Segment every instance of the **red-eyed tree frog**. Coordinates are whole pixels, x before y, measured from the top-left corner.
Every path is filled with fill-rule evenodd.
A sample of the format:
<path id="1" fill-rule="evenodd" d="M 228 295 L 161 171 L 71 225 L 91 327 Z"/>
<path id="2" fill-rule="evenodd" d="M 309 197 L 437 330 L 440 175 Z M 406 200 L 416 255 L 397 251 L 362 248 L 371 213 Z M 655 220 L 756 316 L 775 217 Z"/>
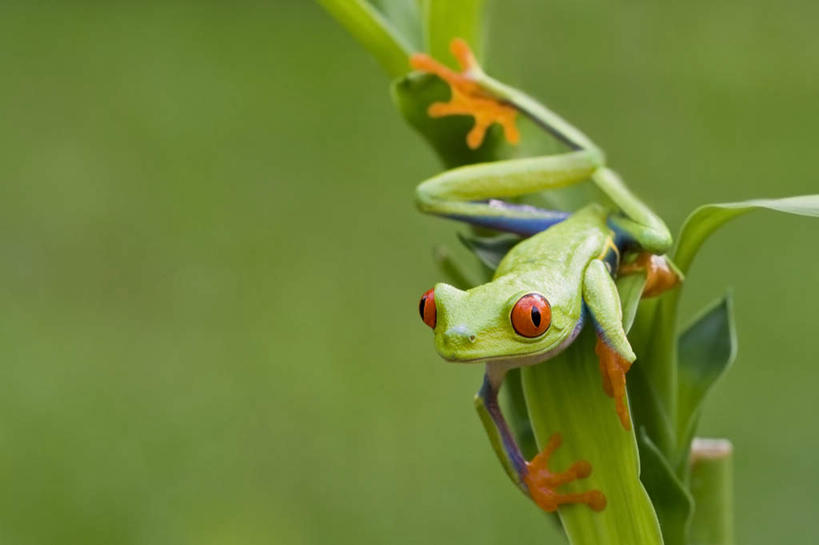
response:
<path id="1" fill-rule="evenodd" d="M 548 466 L 549 457 L 561 440 L 556 432 L 542 452 L 527 462 L 507 425 L 498 404 L 498 393 L 508 369 L 541 363 L 568 347 L 587 323 L 595 327 L 603 390 L 615 400 L 616 413 L 626 431 L 631 428 L 626 398 L 626 373 L 636 357 L 623 329 L 621 304 L 614 280 L 617 275 L 644 270 L 647 278 L 643 296 L 656 295 L 679 282 L 679 275 L 662 255 L 673 243 L 666 225 L 625 187 L 617 175 L 605 166 L 604 155 L 584 134 L 532 98 L 485 75 L 464 41 L 454 40 L 451 47 L 463 70 L 458 74 L 422 53 L 411 56 L 412 68 L 438 76 L 451 86 L 451 101 L 430 105 L 429 116 L 471 115 L 476 121 L 466 140 L 469 148 L 479 148 L 489 125 L 500 124 L 508 141 L 515 143 L 520 137 L 515 124 L 517 114 L 526 116 L 569 147 L 565 154 L 472 165 L 449 170 L 422 183 L 417 189 L 417 204 L 424 212 L 526 237 L 505 255 L 490 282 L 465 291 L 441 282 L 423 295 L 418 309 L 424 322 L 434 330 L 435 348 L 446 361 L 486 364 L 484 383 L 474 403 L 501 462 L 516 485 L 546 511 L 553 511 L 562 503 L 584 503 L 596 511 L 605 508 L 605 495 L 596 490 L 573 494 L 558 492 L 559 486 L 590 474 L 591 466 L 580 460 L 564 472 L 552 472 Z M 572 214 L 494 200 L 568 186 L 591 178 L 615 205 L 590 204 Z M 635 262 L 621 266 L 621 257 L 626 252 L 640 255 Z"/>

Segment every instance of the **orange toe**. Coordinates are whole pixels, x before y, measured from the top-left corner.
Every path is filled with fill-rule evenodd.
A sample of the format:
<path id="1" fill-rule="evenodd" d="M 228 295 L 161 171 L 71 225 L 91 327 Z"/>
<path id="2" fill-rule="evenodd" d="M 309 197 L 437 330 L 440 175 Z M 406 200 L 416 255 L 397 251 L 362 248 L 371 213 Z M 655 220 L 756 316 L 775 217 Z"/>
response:
<path id="1" fill-rule="evenodd" d="M 630 417 L 626 401 L 626 372 L 630 369 L 631 363 L 624 359 L 605 342 L 602 338 L 598 337 L 595 352 L 599 359 L 604 392 L 615 400 L 615 408 L 623 428 L 627 430 L 631 429 Z"/>
<path id="2" fill-rule="evenodd" d="M 575 462 L 567 471 L 560 473 L 554 473 L 548 468 L 549 459 L 556 448 L 560 445 L 561 440 L 560 435 L 556 434 L 551 437 L 546 446 L 532 461 L 527 463 L 527 473 L 524 480 L 532 499 L 544 510 L 550 512 L 555 511 L 560 504 L 579 503 L 586 504 L 595 511 L 603 510 L 606 504 L 605 496 L 600 491 L 594 490 L 578 493 L 562 493 L 557 490 L 562 485 L 590 475 L 592 470 L 591 465 L 585 461 Z"/>
<path id="3" fill-rule="evenodd" d="M 634 262 L 621 266 L 618 273 L 624 275 L 640 272 L 645 272 L 646 276 L 646 283 L 643 290 L 642 297 L 645 298 L 653 297 L 671 289 L 680 283 L 681 279 L 678 275 L 672 268 L 665 257 L 647 252 L 640 254 Z"/>

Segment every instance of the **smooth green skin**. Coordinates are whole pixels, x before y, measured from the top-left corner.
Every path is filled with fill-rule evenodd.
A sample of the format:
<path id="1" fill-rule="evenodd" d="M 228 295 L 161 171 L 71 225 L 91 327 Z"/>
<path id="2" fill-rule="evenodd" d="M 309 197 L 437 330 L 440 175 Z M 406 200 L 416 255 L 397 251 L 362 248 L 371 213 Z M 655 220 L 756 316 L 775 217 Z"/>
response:
<path id="1" fill-rule="evenodd" d="M 491 282 L 463 291 L 442 282 L 433 288 L 437 315 L 434 331 L 436 350 L 448 361 L 467 363 L 485 362 L 488 389 L 482 389 L 474 402 L 497 455 L 512 480 L 527 494 L 521 454 L 497 406 L 497 393 L 508 369 L 537 364 L 552 357 L 571 344 L 583 326 L 584 302 L 600 338 L 630 363 L 636 358 L 623 329 L 621 304 L 612 274 L 602 259 L 613 243 L 615 231 L 645 251 L 661 254 L 671 246 L 671 235 L 662 221 L 626 188 L 617 175 L 606 167 L 603 153 L 581 132 L 531 98 L 486 76 L 479 68 L 468 74 L 490 94 L 509 103 L 574 150 L 563 154 L 465 166 L 442 173 L 417 186 L 417 204 L 422 211 L 440 216 L 527 218 L 538 212 L 492 206 L 486 199 L 518 196 L 568 186 L 591 178 L 616 207 L 612 209 L 592 203 L 557 224 L 518 243 L 501 261 Z M 551 307 L 551 326 L 537 338 L 525 338 L 515 331 L 509 318 L 513 307 L 521 296 L 536 292 L 546 297 Z"/>
<path id="2" fill-rule="evenodd" d="M 606 331 L 623 354 L 632 360 L 634 356 L 622 330 L 620 305 L 610 273 L 599 258 L 606 250 L 613 233 L 606 225 L 607 211 L 600 205 L 590 205 L 559 224 L 516 245 L 502 260 L 492 282 L 463 291 L 444 283 L 437 284 L 434 289 L 437 318 L 435 330 L 435 346 L 440 355 L 449 361 L 466 362 L 478 361 L 516 366 L 540 362 L 552 352 L 567 345 L 572 339 L 583 312 L 584 286 L 589 285 L 589 299 L 596 307 L 602 320 L 617 322 Z M 551 326 L 542 336 L 527 338 L 516 333 L 510 321 L 513 306 L 523 296 L 530 293 L 543 294 L 551 305 Z"/>

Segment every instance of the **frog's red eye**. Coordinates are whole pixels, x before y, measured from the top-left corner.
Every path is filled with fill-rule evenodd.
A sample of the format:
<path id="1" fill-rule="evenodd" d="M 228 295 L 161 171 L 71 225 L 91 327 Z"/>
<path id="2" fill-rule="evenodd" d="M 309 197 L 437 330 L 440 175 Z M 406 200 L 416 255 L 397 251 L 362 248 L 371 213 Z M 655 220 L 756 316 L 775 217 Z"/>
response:
<path id="1" fill-rule="evenodd" d="M 434 328 L 436 324 L 437 312 L 434 299 L 434 290 L 430 289 L 422 295 L 419 305 L 419 312 L 422 319 L 429 327 Z"/>
<path id="2" fill-rule="evenodd" d="M 520 335 L 524 337 L 531 338 L 538 337 L 547 331 L 550 326 L 551 320 L 551 308 L 547 299 L 542 295 L 535 293 L 530 293 L 520 298 L 513 308 L 510 317 L 513 328 Z"/>

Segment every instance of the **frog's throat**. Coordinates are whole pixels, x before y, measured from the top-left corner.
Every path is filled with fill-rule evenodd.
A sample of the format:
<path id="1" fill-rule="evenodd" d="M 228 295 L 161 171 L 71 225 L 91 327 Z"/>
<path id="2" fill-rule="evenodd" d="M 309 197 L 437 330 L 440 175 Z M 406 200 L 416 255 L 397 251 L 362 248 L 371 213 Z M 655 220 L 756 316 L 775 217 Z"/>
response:
<path id="1" fill-rule="evenodd" d="M 501 369 L 506 370 L 534 365 L 547 360 L 557 355 L 569 346 L 577 337 L 583 328 L 585 313 L 581 313 L 581 315 L 570 334 L 557 345 L 544 351 L 538 351 L 522 354 L 497 356 L 481 358 L 463 359 L 443 358 L 447 361 L 455 363 L 471 364 L 472 363 L 485 363 L 494 367 L 499 370 Z"/>

